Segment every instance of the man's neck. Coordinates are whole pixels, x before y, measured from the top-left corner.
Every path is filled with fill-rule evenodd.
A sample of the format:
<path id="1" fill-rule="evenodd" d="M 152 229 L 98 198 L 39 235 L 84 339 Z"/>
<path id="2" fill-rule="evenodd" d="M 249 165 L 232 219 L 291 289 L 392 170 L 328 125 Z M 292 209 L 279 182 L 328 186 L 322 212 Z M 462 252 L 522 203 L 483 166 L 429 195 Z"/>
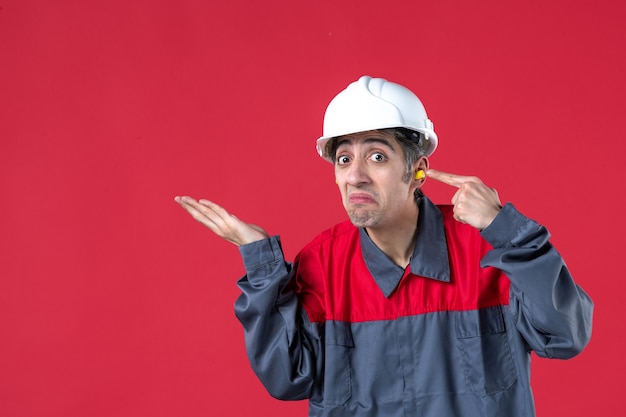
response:
<path id="1" fill-rule="evenodd" d="M 419 210 L 417 206 L 412 211 L 392 225 L 379 228 L 366 228 L 366 231 L 374 243 L 395 263 L 403 268 L 407 267 L 413 254 L 417 235 L 417 223 Z"/>

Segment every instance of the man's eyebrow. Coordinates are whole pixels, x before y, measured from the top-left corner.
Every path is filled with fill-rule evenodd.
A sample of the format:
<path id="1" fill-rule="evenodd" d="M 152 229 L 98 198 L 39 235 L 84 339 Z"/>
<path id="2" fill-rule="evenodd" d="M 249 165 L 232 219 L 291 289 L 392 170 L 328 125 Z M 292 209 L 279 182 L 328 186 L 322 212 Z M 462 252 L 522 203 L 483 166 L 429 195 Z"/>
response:
<path id="1" fill-rule="evenodd" d="M 392 152 L 396 153 L 396 150 L 390 141 L 384 138 L 378 137 L 368 137 L 362 142 L 368 144 L 374 143 L 378 143 L 384 145 L 389 148 Z M 351 141 L 348 139 L 343 139 L 339 138 L 337 144 L 336 149 L 338 149 L 343 145 L 347 144 L 351 144 Z"/>

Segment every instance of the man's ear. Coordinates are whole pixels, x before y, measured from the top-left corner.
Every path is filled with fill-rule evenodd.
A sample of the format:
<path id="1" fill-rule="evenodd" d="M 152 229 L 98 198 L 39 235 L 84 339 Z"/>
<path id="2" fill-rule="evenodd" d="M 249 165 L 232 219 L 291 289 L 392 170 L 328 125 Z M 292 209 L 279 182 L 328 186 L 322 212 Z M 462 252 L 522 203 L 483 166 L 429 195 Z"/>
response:
<path id="1" fill-rule="evenodd" d="M 415 188 L 421 188 L 425 182 L 426 178 L 426 172 L 429 167 L 429 162 L 428 157 L 422 156 L 414 163 L 413 168 L 413 176 L 412 181 Z"/>

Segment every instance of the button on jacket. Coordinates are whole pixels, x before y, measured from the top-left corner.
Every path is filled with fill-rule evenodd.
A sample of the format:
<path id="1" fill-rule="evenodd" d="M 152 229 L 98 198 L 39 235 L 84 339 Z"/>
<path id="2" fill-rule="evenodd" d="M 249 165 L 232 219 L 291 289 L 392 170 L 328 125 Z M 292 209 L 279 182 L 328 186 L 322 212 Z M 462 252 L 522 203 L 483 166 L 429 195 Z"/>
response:
<path id="1" fill-rule="evenodd" d="M 481 232 L 453 219 L 452 206 L 435 206 L 425 197 L 420 204 L 417 239 L 409 267 L 398 267 L 372 241 L 365 231 L 345 221 L 319 235 L 298 254 L 294 264 L 285 262 L 278 236 L 239 247 L 247 273 L 239 282 L 242 294 L 235 304 L 235 313 L 244 327 L 247 353 L 253 369 L 272 396 L 286 400 L 309 399 L 309 416 L 359 416 L 488 417 L 493 416 L 526 417 L 535 415 L 529 375 L 531 350 L 541 357 L 567 359 L 579 353 L 590 339 L 593 303 L 584 291 L 575 284 L 560 254 L 550 245 L 548 230 L 519 213 L 511 204 L 506 204 L 490 226 Z"/>

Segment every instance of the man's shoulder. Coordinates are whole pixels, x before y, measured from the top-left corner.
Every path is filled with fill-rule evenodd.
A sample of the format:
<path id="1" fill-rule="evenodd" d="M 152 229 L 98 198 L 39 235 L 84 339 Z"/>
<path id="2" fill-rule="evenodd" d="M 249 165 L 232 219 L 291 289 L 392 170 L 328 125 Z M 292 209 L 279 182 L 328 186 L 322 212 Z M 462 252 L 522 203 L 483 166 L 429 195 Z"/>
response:
<path id="1" fill-rule="evenodd" d="M 435 206 L 441 213 L 443 217 L 444 221 L 446 221 L 451 218 L 453 218 L 453 212 L 454 206 L 451 204 L 436 204 Z"/>
<path id="2" fill-rule="evenodd" d="M 346 220 L 335 225 L 321 232 L 302 248 L 301 253 L 304 252 L 317 251 L 325 249 L 329 249 L 337 245 L 345 245 L 359 238 L 359 229 L 348 220 Z"/>
<path id="3" fill-rule="evenodd" d="M 480 233 L 480 231 L 469 225 L 458 221 L 454 218 L 454 206 L 450 204 L 437 204 L 436 206 L 441 213 L 443 222 L 444 230 L 446 231 L 446 235 L 449 240 L 448 242 L 450 245 L 450 240 L 458 240 L 467 244 L 475 240 L 482 241 L 483 239 Z"/>

